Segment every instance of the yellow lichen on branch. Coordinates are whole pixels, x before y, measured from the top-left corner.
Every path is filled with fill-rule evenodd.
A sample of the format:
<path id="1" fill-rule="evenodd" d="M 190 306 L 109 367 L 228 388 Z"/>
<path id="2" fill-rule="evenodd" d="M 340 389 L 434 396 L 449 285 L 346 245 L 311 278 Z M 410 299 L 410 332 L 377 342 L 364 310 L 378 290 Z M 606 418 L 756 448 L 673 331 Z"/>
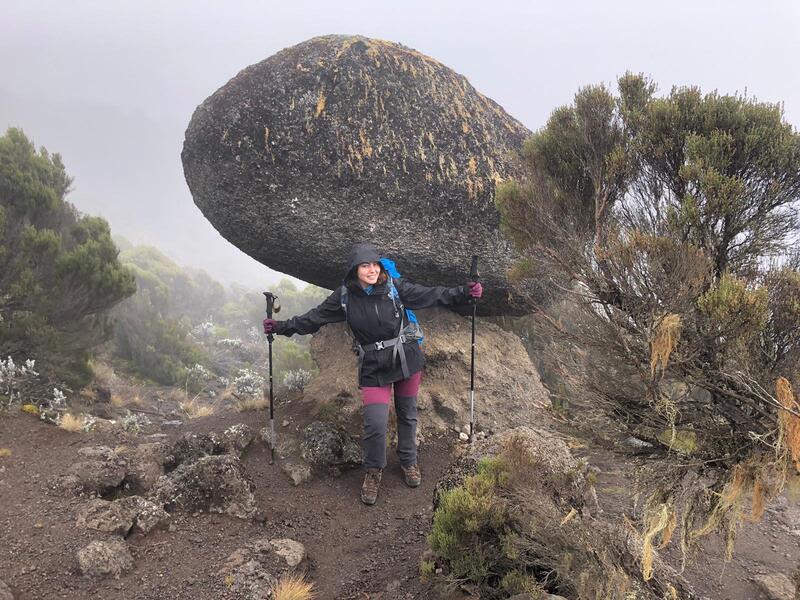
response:
<path id="1" fill-rule="evenodd" d="M 681 332 L 681 319 L 680 315 L 671 313 L 662 317 L 655 326 L 650 345 L 651 360 L 650 358 L 651 375 L 654 376 L 659 368 L 662 372 L 666 369 L 670 356 L 677 345 Z"/>
<path id="2" fill-rule="evenodd" d="M 777 449 L 780 457 L 782 455 L 791 460 L 796 470 L 800 473 L 800 417 L 789 411 L 800 412 L 800 408 L 790 382 L 785 377 L 779 377 L 776 383 L 776 394 L 779 402 L 785 410 L 780 410 L 778 418 L 779 434 Z"/>
<path id="3" fill-rule="evenodd" d="M 660 533 L 662 533 L 662 547 L 668 543 L 674 529 L 675 517 L 674 510 L 666 503 L 662 503 L 650 510 L 645 521 L 645 525 L 646 529 L 643 538 L 642 576 L 645 581 L 649 581 L 653 576 L 654 547 L 653 540 Z"/>

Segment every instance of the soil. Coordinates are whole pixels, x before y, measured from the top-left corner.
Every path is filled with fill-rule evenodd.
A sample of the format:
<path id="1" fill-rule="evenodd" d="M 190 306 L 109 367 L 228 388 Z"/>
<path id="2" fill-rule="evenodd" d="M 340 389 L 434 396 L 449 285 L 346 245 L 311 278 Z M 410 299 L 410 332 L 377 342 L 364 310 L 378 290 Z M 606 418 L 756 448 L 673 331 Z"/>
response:
<path id="1" fill-rule="evenodd" d="M 253 482 L 259 511 L 255 519 L 244 520 L 217 514 L 172 514 L 170 529 L 131 535 L 126 541 L 135 560 L 134 571 L 117 579 L 93 579 L 79 575 L 75 552 L 93 541 L 112 537 L 75 526 L 77 511 L 87 503 L 86 497 L 66 498 L 51 491 L 47 483 L 66 470 L 83 446 L 106 445 L 113 447 L 153 441 L 153 431 L 170 442 L 187 432 L 221 431 L 234 423 L 245 423 L 256 431 L 267 424 L 266 410 L 248 412 L 221 412 L 207 417 L 184 420 L 179 427 L 165 427 L 136 434 L 116 429 L 106 433 L 70 433 L 22 413 L 0 415 L 0 448 L 9 448 L 12 455 L 0 458 L 0 579 L 9 585 L 17 599 L 84 598 L 198 599 L 236 598 L 220 571 L 229 555 L 256 539 L 291 538 L 304 544 L 308 554 L 308 579 L 314 582 L 319 600 L 392 600 L 440 598 L 419 576 L 419 564 L 430 528 L 434 484 L 462 448 L 454 434 L 426 435 L 420 448 L 423 482 L 419 489 L 406 488 L 395 456 L 390 452 L 377 505 L 368 508 L 359 501 L 361 470 L 316 472 L 311 481 L 294 487 L 280 468 L 280 456 L 271 466 L 269 448 L 256 441 L 242 459 Z M 687 567 L 683 574 L 703 595 L 716 600 L 751 600 L 765 598 L 752 578 L 758 574 L 791 573 L 797 566 L 800 537 L 800 509 L 784 497 L 769 509 L 760 523 L 744 524 L 738 537 L 733 563 L 723 563 L 724 547 L 719 537 L 710 536 L 700 554 Z M 637 519 L 629 484 L 635 463 L 610 451 L 594 450 L 583 457 L 599 469 L 597 491 L 605 517 Z M 312 418 L 304 402 L 281 405 L 275 419 L 279 436 L 300 431 Z M 680 569 L 680 556 L 675 543 L 664 553 L 668 562 Z"/>
<path id="2" fill-rule="evenodd" d="M 316 473 L 311 481 L 295 487 L 281 470 L 279 457 L 270 465 L 270 449 L 259 441 L 253 443 L 242 459 L 256 487 L 257 517 L 249 521 L 217 514 L 172 514 L 170 530 L 155 530 L 146 535 L 135 534 L 126 539 L 135 561 L 134 571 L 117 579 L 96 580 L 79 575 L 75 553 L 94 540 L 112 536 L 75 526 L 77 512 L 88 499 L 61 497 L 48 489 L 48 482 L 65 471 L 81 447 L 96 445 L 120 446 L 154 441 L 147 436 L 117 431 L 111 434 L 70 433 L 27 414 L 4 414 L 0 420 L 0 447 L 11 449 L 11 456 L 0 459 L 0 579 L 8 583 L 17 599 L 84 598 L 198 599 L 211 598 L 235 598 L 219 572 L 231 553 L 256 539 L 291 538 L 304 544 L 308 555 L 308 579 L 314 582 L 318 599 L 348 599 L 429 598 L 428 587 L 419 581 L 419 564 L 430 526 L 434 485 L 452 459 L 455 436 L 427 437 L 419 448 L 424 483 L 414 490 L 405 486 L 397 458 L 390 453 L 377 504 L 368 508 L 358 498 L 363 474 L 358 468 L 338 473 Z M 163 430 L 169 442 L 188 432 L 221 431 L 234 423 L 245 423 L 256 431 L 268 423 L 264 410 L 241 413 L 229 412 L 185 421 L 180 427 Z M 303 403 L 287 405 L 276 422 L 278 437 L 290 429 L 300 430 L 309 419 Z M 291 423 L 283 429 L 280 425 L 285 419 Z"/>

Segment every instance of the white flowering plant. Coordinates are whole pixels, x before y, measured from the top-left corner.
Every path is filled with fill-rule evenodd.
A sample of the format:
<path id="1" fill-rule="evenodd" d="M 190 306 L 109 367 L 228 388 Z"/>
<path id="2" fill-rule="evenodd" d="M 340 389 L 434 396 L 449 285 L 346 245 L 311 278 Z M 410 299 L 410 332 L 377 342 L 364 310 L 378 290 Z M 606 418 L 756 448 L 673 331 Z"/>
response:
<path id="1" fill-rule="evenodd" d="M 39 374 L 35 369 L 35 360 L 31 359 L 27 359 L 23 364 L 17 365 L 10 355 L 5 359 L 0 359 L 0 408 L 8 408 L 17 404 L 20 404 L 28 389 L 35 381 Z"/>
<path id="2" fill-rule="evenodd" d="M 311 380 L 313 375 L 310 371 L 303 369 L 297 369 L 286 372 L 283 379 L 283 385 L 288 389 L 292 391 L 302 391 L 308 384 Z"/>
<path id="3" fill-rule="evenodd" d="M 256 398 L 262 395 L 265 382 L 264 378 L 253 370 L 245 368 L 239 370 L 237 376 L 234 378 L 233 385 L 237 395 L 244 398 Z"/>

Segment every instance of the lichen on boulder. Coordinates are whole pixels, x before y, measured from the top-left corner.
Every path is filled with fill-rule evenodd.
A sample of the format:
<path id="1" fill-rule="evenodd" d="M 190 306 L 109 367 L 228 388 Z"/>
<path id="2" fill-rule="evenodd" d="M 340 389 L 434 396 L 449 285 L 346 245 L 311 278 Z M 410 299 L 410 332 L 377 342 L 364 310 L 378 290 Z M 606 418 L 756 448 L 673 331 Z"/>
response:
<path id="1" fill-rule="evenodd" d="M 323 36 L 295 45 L 243 70 L 198 107 L 187 129 L 182 158 L 186 179 L 197 206 L 226 239 L 267 266 L 328 289 L 338 285 L 351 243 L 371 240 L 398 263 L 401 271 L 420 284 L 463 285 L 468 273 L 471 255 L 479 255 L 488 298 L 478 309 L 488 314 L 504 314 L 525 309 L 525 291 L 505 275 L 516 257 L 511 244 L 501 232 L 493 195 L 498 182 L 521 174 L 515 155 L 530 132 L 466 79 L 433 58 L 399 44 L 357 36 Z"/>

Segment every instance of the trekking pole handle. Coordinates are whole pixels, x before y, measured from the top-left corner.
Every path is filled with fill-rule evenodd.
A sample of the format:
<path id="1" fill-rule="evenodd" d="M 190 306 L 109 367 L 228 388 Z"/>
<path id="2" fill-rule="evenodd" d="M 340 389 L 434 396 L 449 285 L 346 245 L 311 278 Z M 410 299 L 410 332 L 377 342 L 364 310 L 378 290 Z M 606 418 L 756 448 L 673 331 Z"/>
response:
<path id="1" fill-rule="evenodd" d="M 268 318 L 272 318 L 273 312 L 276 313 L 280 312 L 280 302 L 278 297 L 274 294 L 270 292 L 262 292 L 266 300 L 266 312 Z"/>
<path id="2" fill-rule="evenodd" d="M 472 255 L 472 258 L 470 270 L 470 282 L 477 282 L 481 279 L 478 270 L 478 255 Z M 470 303 L 475 304 L 477 299 L 474 298 L 470 298 Z"/>
<path id="3" fill-rule="evenodd" d="M 280 312 L 281 305 L 278 297 L 274 294 L 270 292 L 262 292 L 266 300 L 266 308 L 267 318 L 272 318 L 273 312 L 276 313 Z M 273 334 L 268 334 L 268 340 L 272 341 L 274 338 Z"/>

